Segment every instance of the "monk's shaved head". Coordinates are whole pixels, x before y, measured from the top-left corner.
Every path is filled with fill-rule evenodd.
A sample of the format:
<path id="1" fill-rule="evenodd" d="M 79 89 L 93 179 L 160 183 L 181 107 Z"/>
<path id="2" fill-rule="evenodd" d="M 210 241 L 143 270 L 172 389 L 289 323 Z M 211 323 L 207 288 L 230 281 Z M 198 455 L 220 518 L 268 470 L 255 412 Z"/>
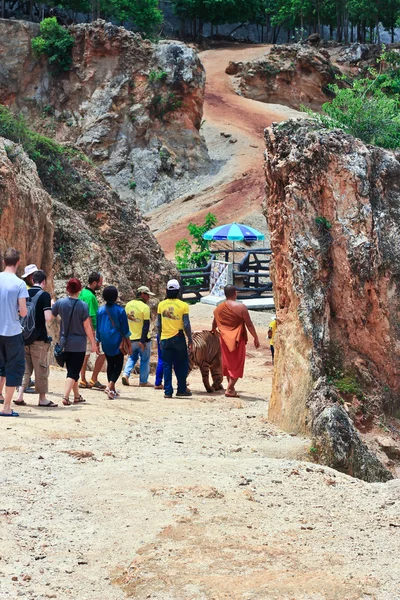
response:
<path id="1" fill-rule="evenodd" d="M 228 285 L 224 287 L 224 292 L 225 296 L 227 299 L 231 299 L 235 297 L 237 293 L 237 290 L 235 286 L 233 285 Z"/>

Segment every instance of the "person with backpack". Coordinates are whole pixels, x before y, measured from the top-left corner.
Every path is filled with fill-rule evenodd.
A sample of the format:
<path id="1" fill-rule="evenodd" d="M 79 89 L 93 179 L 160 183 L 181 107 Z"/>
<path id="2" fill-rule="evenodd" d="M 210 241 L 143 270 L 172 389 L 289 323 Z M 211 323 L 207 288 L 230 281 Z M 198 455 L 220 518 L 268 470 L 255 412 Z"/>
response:
<path id="1" fill-rule="evenodd" d="M 47 398 L 48 389 L 49 367 L 49 353 L 51 340 L 48 336 L 46 323 L 52 319 L 50 294 L 45 290 L 47 279 L 46 273 L 41 270 L 36 270 L 32 276 L 32 281 L 33 285 L 28 291 L 29 297 L 27 303 L 28 314 L 22 321 L 25 352 L 25 371 L 22 383 L 18 391 L 18 396 L 14 403 L 19 406 L 26 406 L 23 396 L 24 392 L 30 381 L 33 371 L 35 374 L 35 390 L 39 395 L 38 405 L 42 407 L 53 408 L 58 406 Z"/>
<path id="2" fill-rule="evenodd" d="M 97 329 L 96 334 L 98 342 L 101 343 L 107 360 L 107 371 L 108 387 L 106 391 L 109 399 L 114 399 L 120 395 L 116 390 L 115 385 L 122 371 L 125 354 L 131 354 L 130 330 L 127 315 L 124 309 L 116 303 L 118 298 L 118 291 L 116 287 L 112 286 L 106 286 L 103 292 L 103 298 L 106 304 L 97 310 Z"/>

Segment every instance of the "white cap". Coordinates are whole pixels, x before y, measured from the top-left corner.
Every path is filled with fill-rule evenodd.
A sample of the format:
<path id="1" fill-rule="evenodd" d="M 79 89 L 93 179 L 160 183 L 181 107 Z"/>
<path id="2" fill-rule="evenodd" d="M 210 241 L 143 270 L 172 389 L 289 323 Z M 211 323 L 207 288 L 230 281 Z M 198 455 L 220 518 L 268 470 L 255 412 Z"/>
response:
<path id="1" fill-rule="evenodd" d="M 167 290 L 178 290 L 180 289 L 180 285 L 178 281 L 176 279 L 172 279 L 168 281 L 167 286 Z"/>
<path id="2" fill-rule="evenodd" d="M 31 264 L 27 266 L 26 266 L 24 270 L 24 275 L 23 273 L 22 278 L 25 278 L 31 275 L 39 270 L 37 266 L 35 264 Z"/>

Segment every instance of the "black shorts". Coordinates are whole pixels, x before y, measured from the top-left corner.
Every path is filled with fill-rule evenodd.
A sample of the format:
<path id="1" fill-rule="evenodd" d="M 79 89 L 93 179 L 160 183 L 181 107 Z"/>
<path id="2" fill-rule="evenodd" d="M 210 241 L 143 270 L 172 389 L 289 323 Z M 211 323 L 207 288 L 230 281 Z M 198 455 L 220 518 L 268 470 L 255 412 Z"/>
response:
<path id="1" fill-rule="evenodd" d="M 0 376 L 6 376 L 6 387 L 17 387 L 21 385 L 25 369 L 25 353 L 22 333 L 14 336 L 0 336 Z"/>
<path id="2" fill-rule="evenodd" d="M 274 345 L 270 345 L 271 353 L 273 359 L 274 357 Z"/>
<path id="3" fill-rule="evenodd" d="M 85 357 L 85 351 L 82 352 L 64 352 L 65 362 L 67 370 L 67 378 L 73 379 L 78 382 L 80 373 Z"/>

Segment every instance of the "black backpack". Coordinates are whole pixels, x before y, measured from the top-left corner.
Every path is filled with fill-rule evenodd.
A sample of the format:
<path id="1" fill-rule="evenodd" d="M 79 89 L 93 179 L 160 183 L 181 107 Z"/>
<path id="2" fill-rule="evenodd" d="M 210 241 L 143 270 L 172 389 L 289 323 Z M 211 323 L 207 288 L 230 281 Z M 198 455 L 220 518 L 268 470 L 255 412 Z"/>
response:
<path id="1" fill-rule="evenodd" d="M 22 332 L 24 340 L 24 345 L 30 345 L 35 341 L 36 337 L 35 329 L 36 319 L 36 306 L 39 298 L 43 292 L 43 290 L 39 290 L 32 299 L 30 296 L 27 300 L 27 315 L 21 319 Z"/>

